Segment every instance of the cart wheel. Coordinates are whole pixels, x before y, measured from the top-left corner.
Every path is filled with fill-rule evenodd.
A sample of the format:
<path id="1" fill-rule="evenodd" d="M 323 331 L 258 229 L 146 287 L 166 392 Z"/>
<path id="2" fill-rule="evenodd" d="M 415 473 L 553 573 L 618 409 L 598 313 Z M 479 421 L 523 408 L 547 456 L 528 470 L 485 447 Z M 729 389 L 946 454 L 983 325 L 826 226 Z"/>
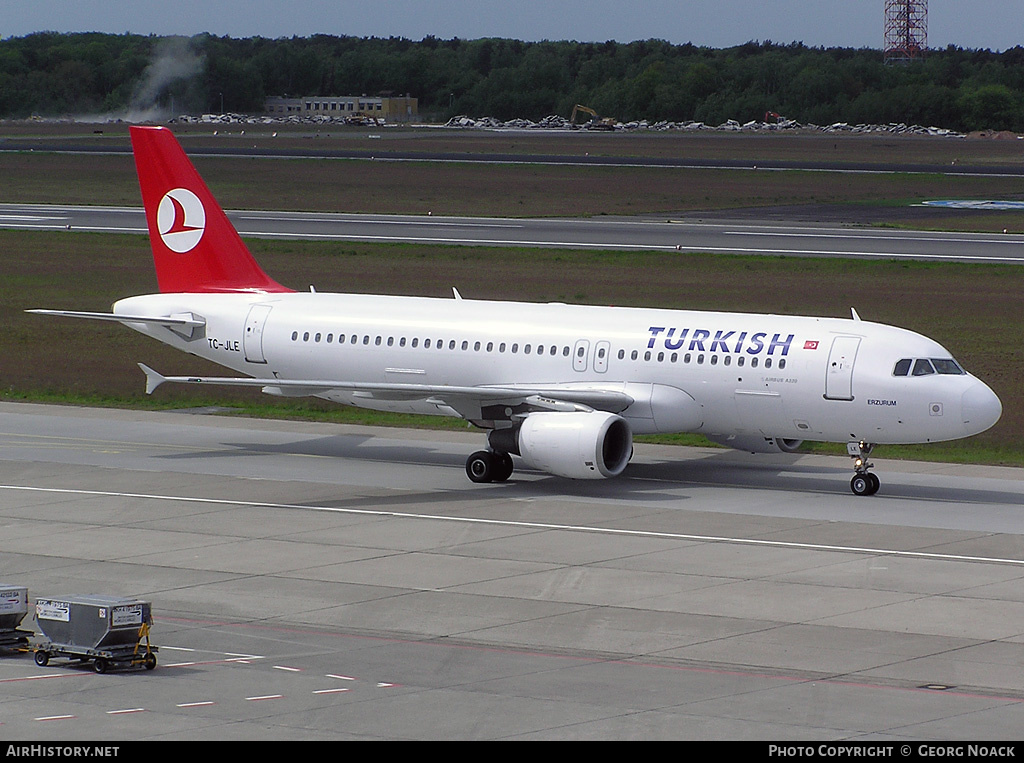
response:
<path id="1" fill-rule="evenodd" d="M 94 664 L 94 669 L 96 673 L 102 674 L 106 673 L 109 667 L 108 661 L 102 657 L 96 657 Z"/>
<path id="2" fill-rule="evenodd" d="M 37 665 L 42 666 L 46 666 L 49 661 L 49 655 L 47 651 L 39 650 L 35 652 L 34 658 Z"/>
<path id="3" fill-rule="evenodd" d="M 146 670 L 152 670 L 156 667 L 157 661 L 156 655 L 152 653 L 147 653 L 144 659 L 144 666 Z"/>

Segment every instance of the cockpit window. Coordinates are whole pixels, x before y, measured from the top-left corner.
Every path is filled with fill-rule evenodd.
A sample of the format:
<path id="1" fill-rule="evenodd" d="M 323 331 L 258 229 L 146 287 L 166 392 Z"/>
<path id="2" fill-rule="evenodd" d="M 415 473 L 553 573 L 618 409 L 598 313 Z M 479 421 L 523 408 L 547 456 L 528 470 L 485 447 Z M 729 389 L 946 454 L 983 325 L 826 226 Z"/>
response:
<path id="1" fill-rule="evenodd" d="M 934 374 L 935 370 L 928 359 L 918 359 L 914 362 L 913 375 L 916 376 L 920 376 Z"/>
<path id="2" fill-rule="evenodd" d="M 893 376 L 922 376 L 935 374 L 948 375 L 962 375 L 966 373 L 953 358 L 909 359 L 905 358 L 897 361 L 893 370 Z"/>
<path id="3" fill-rule="evenodd" d="M 932 358 L 931 361 L 934 367 L 939 374 L 956 375 L 962 375 L 965 373 L 955 360 L 950 358 L 942 359 Z"/>

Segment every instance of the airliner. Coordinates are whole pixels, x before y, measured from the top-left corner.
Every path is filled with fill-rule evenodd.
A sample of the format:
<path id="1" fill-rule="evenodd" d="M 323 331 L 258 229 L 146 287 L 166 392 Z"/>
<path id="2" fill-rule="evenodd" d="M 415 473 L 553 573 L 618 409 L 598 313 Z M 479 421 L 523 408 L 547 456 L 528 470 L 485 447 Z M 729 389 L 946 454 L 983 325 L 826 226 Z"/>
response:
<path id="1" fill-rule="evenodd" d="M 881 484 L 868 459 L 874 445 L 945 441 L 974 435 L 994 426 L 1002 411 L 1000 400 L 986 384 L 967 372 L 941 344 L 912 331 L 860 319 L 854 309 L 849 319 L 465 299 L 454 289 L 450 299 L 292 291 L 262 271 L 168 127 L 132 126 L 130 130 L 160 293 L 120 299 L 109 313 L 38 309 L 29 312 L 118 322 L 170 346 L 228 368 L 238 376 L 166 376 L 142 364 L 148 394 L 164 383 L 257 387 L 267 394 L 286 397 L 310 396 L 369 409 L 462 417 L 486 432 L 486 447 L 467 456 L 466 473 L 474 483 L 503 482 L 512 476 L 517 457 L 527 467 L 564 478 L 597 479 L 620 476 L 632 458 L 634 434 L 693 432 L 725 446 L 752 452 L 794 452 L 804 440 L 845 443 L 853 462 L 852 493 L 861 496 L 875 495 Z"/>

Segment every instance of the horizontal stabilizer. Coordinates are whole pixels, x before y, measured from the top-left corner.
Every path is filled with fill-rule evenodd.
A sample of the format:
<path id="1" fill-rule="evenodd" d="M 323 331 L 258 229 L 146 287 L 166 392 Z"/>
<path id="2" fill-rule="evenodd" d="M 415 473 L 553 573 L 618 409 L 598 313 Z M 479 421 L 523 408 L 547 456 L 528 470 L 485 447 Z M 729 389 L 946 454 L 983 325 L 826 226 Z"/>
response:
<path id="1" fill-rule="evenodd" d="M 172 327 L 199 328 L 205 326 L 205 321 L 193 318 L 162 316 L 137 316 L 109 313 L 40 309 L 29 309 L 24 312 L 35 314 L 116 322 L 123 323 L 140 323 Z"/>

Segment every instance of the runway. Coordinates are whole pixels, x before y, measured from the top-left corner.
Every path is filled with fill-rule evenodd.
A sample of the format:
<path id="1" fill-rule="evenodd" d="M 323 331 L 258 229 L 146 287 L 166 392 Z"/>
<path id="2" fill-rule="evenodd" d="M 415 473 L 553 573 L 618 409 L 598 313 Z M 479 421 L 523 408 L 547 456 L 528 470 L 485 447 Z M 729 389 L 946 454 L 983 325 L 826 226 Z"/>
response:
<path id="1" fill-rule="evenodd" d="M 641 445 L 622 479 L 581 484 L 521 469 L 505 484 L 475 485 L 464 477 L 464 457 L 483 442 L 481 435 L 242 419 L 181 412 L 151 413 L 0 403 L 0 557 L 5 583 L 28 585 L 30 597 L 99 592 L 151 599 L 161 663 L 155 671 L 101 674 L 55 661 L 43 669 L 22 654 L 0 659 L 3 734 L 9 739 L 504 739 L 1015 740 L 1024 720 L 1024 470 L 892 462 L 875 452 L 883 489 L 872 499 L 850 494 L 848 459 Z"/>
<path id="2" fill-rule="evenodd" d="M 243 237 L 353 241 L 408 242 L 444 245 L 513 246 L 626 250 L 652 250 L 825 257 L 845 257 L 1024 264 L 1024 234 L 975 234 L 731 221 L 702 221 L 691 219 L 646 218 L 530 219 L 313 213 L 270 211 L 236 211 L 228 214 Z M 0 204 L 0 227 L 12 229 L 130 233 L 147 233 L 142 208 L 96 207 L 16 204 Z"/>

